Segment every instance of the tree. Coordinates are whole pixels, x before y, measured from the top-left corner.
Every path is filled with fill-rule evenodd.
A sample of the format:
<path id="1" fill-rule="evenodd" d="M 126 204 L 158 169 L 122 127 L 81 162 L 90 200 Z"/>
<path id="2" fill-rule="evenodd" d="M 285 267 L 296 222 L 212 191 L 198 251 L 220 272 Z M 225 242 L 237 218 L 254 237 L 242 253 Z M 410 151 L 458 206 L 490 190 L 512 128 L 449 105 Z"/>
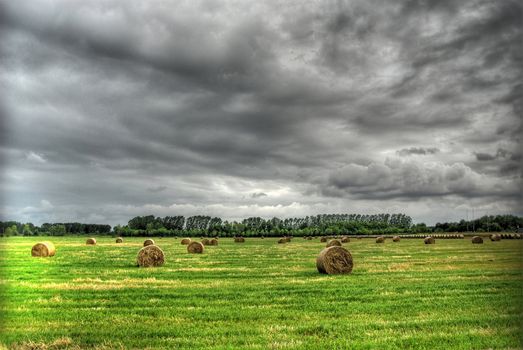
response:
<path id="1" fill-rule="evenodd" d="M 50 227 L 49 234 L 52 236 L 63 236 L 66 234 L 66 230 L 64 225 L 62 224 L 57 224 Z"/>

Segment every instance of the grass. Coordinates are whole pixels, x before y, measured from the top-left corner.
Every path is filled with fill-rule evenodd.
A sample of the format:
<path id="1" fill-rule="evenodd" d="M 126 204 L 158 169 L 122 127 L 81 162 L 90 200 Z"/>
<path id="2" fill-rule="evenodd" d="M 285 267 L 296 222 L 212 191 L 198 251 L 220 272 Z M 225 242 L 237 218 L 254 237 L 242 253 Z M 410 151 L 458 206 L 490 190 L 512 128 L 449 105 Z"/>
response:
<path id="1" fill-rule="evenodd" d="M 85 237 L 51 238 L 58 251 L 53 258 L 31 258 L 31 246 L 41 238 L 12 237 L 0 239 L 0 313 L 2 317 L 0 348 L 27 349 L 312 349 L 522 349 L 523 291 L 523 240 L 509 240 L 473 245 L 469 240 L 437 240 L 435 245 L 424 245 L 422 239 L 403 240 L 398 243 L 375 244 L 373 239 L 354 240 L 346 245 L 354 256 L 355 266 L 352 275 L 318 275 L 314 260 L 325 244 L 296 238 L 290 243 L 277 245 L 277 239 L 247 239 L 245 243 L 234 243 L 232 239 L 221 238 L 218 246 L 207 246 L 204 254 L 188 254 L 178 238 L 156 238 L 156 243 L 166 252 L 166 263 L 162 268 L 135 268 L 135 259 L 144 239 L 126 238 L 123 244 L 114 244 L 114 238 L 97 237 L 97 246 L 85 246 Z"/>

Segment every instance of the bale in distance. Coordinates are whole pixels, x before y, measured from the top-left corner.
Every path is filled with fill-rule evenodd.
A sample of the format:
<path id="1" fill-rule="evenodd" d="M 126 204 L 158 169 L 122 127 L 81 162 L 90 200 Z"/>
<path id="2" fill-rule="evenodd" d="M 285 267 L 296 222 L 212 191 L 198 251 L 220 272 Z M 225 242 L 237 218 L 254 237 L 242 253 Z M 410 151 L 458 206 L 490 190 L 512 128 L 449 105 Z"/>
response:
<path id="1" fill-rule="evenodd" d="M 201 242 L 193 241 L 187 247 L 187 249 L 188 253 L 199 254 L 203 253 L 204 251 L 204 246 Z"/>
<path id="2" fill-rule="evenodd" d="M 181 240 L 181 244 L 183 245 L 187 245 L 191 243 L 192 240 L 189 238 L 185 238 Z"/>
<path id="3" fill-rule="evenodd" d="M 217 246 L 218 244 L 218 239 L 214 238 L 209 241 L 209 245 L 213 246 Z"/>
<path id="4" fill-rule="evenodd" d="M 53 243 L 48 241 L 44 241 L 46 242 L 41 242 L 37 243 L 32 247 L 31 254 L 34 257 L 51 257 L 55 255 L 56 251 L 55 247 Z"/>
<path id="5" fill-rule="evenodd" d="M 346 236 L 344 236 L 343 238 L 342 236 L 341 243 L 348 243 L 350 242 L 350 238 Z"/>
<path id="6" fill-rule="evenodd" d="M 153 239 L 146 239 L 143 244 L 144 247 L 151 245 L 155 245 L 155 243 Z"/>
<path id="7" fill-rule="evenodd" d="M 141 267 L 156 267 L 164 265 L 165 259 L 164 252 L 156 245 L 152 244 L 152 245 L 145 246 L 138 251 L 137 261 L 137 265 Z"/>
<path id="8" fill-rule="evenodd" d="M 86 241 L 86 245 L 96 245 L 96 239 L 94 238 L 88 238 Z"/>
<path id="9" fill-rule="evenodd" d="M 242 237 L 235 237 L 234 240 L 234 242 L 239 243 L 244 243 L 245 241 L 246 240 Z"/>
<path id="10" fill-rule="evenodd" d="M 376 238 L 376 243 L 384 243 L 385 241 L 385 237 L 381 236 Z"/>
<path id="11" fill-rule="evenodd" d="M 116 243 L 123 243 L 123 238 L 122 237 L 118 237 L 117 239 L 116 237 Z"/>
<path id="12" fill-rule="evenodd" d="M 424 242 L 426 244 L 435 244 L 435 239 L 433 237 L 429 236 L 427 237 L 425 237 Z"/>
<path id="13" fill-rule="evenodd" d="M 483 242 L 483 241 L 482 237 L 478 236 L 476 236 L 472 237 L 472 240 L 471 240 L 473 244 L 482 244 Z"/>
<path id="14" fill-rule="evenodd" d="M 342 244 L 340 240 L 336 239 L 333 239 L 329 241 L 326 245 L 327 249 L 328 247 L 337 246 L 342 246 Z"/>
<path id="15" fill-rule="evenodd" d="M 348 274 L 352 272 L 353 266 L 353 260 L 351 255 L 349 251 L 343 247 L 337 246 L 332 246 L 322 250 L 318 256 L 316 260 L 316 265 L 319 272 L 323 274 Z"/>
<path id="16" fill-rule="evenodd" d="M 279 244 L 283 244 L 288 242 L 286 238 L 280 238 L 277 243 Z"/>
<path id="17" fill-rule="evenodd" d="M 320 242 L 322 243 L 326 243 L 328 240 L 328 238 L 326 237 L 321 237 Z"/>
<path id="18" fill-rule="evenodd" d="M 392 239 L 393 242 L 400 242 L 400 237 L 398 236 L 394 236 Z"/>
<path id="19" fill-rule="evenodd" d="M 210 240 L 206 238 L 201 241 L 201 242 L 204 246 L 206 245 L 210 245 Z"/>

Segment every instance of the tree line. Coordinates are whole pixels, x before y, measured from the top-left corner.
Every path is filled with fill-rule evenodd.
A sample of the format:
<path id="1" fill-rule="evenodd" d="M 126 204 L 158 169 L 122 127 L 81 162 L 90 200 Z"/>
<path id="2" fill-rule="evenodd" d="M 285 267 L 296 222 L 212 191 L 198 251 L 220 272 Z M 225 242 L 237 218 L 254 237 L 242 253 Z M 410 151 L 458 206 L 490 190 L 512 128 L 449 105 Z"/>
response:
<path id="1" fill-rule="evenodd" d="M 0 235 L 6 236 L 15 235 L 48 235 L 59 236 L 69 234 L 93 234 L 127 236 L 217 236 L 224 237 L 243 236 L 248 237 L 261 236 L 274 237 L 287 235 L 300 236 L 367 234 L 424 233 L 437 232 L 514 232 L 523 226 L 523 217 L 511 215 L 484 216 L 480 218 L 468 221 L 438 223 L 430 228 L 423 223 L 413 224 L 411 217 L 404 214 L 319 214 L 321 215 L 281 219 L 276 217 L 269 219 L 258 217 L 251 217 L 238 221 L 229 221 L 216 217 L 201 215 L 187 217 L 181 216 L 173 216 L 157 217 L 153 215 L 137 216 L 128 221 L 127 225 L 120 225 L 114 226 L 99 224 L 67 223 L 45 223 L 39 226 L 28 223 L 23 224 L 15 221 L 0 221 Z"/>

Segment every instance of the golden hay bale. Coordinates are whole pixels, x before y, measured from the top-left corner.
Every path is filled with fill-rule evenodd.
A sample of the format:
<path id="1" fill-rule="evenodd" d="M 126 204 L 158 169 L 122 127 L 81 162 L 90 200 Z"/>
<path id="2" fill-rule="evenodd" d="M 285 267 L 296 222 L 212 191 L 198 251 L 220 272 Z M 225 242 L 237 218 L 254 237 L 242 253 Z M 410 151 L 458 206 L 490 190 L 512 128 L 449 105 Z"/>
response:
<path id="1" fill-rule="evenodd" d="M 348 243 L 350 242 L 350 238 L 346 236 L 344 236 L 343 238 L 342 236 L 341 243 Z"/>
<path id="2" fill-rule="evenodd" d="M 400 241 L 400 237 L 398 236 L 394 236 L 392 239 L 393 242 L 399 242 Z"/>
<path id="3" fill-rule="evenodd" d="M 338 246 L 342 246 L 342 244 L 340 240 L 336 239 L 333 239 L 329 241 L 326 245 L 326 247 Z"/>
<path id="4" fill-rule="evenodd" d="M 310 236 L 306 238 L 308 239 L 306 240 L 311 240 L 314 238 Z"/>
<path id="5" fill-rule="evenodd" d="M 34 257 L 51 257 L 55 255 L 56 251 L 55 247 L 53 243 L 48 241 L 44 241 L 46 242 L 41 242 L 37 243 L 32 247 L 31 254 Z"/>
<path id="6" fill-rule="evenodd" d="M 385 241 L 385 237 L 381 236 L 380 236 L 376 238 L 376 243 L 384 243 Z"/>
<path id="7" fill-rule="evenodd" d="M 88 238 L 86 241 L 86 245 L 96 245 L 96 239 L 94 238 Z"/>
<path id="8" fill-rule="evenodd" d="M 321 237 L 320 242 L 324 243 L 328 241 L 328 238 L 326 237 Z"/>
<path id="9" fill-rule="evenodd" d="M 286 241 L 287 242 L 291 242 L 292 238 L 293 237 L 284 237 Z"/>
<path id="10" fill-rule="evenodd" d="M 201 242 L 204 246 L 206 245 L 210 245 L 210 240 L 206 238 L 201 241 Z"/>
<path id="11" fill-rule="evenodd" d="M 501 240 L 501 236 L 498 234 L 494 234 L 490 235 L 491 242 L 492 241 L 499 241 Z"/>
<path id="12" fill-rule="evenodd" d="M 213 246 L 217 246 L 218 244 L 218 239 L 214 238 L 209 241 L 209 245 Z"/>
<path id="13" fill-rule="evenodd" d="M 424 242 L 426 244 L 435 244 L 435 239 L 433 237 L 429 236 L 427 237 L 425 237 Z"/>
<path id="14" fill-rule="evenodd" d="M 151 245 L 155 245 L 155 243 L 153 239 L 146 239 L 143 244 L 144 247 Z"/>
<path id="15" fill-rule="evenodd" d="M 483 242 L 483 241 L 482 237 L 478 236 L 476 236 L 472 237 L 472 240 L 471 240 L 473 244 L 482 244 Z"/>
<path id="16" fill-rule="evenodd" d="M 193 241 L 187 246 L 187 250 L 189 253 L 200 254 L 204 252 L 204 245 L 200 242 Z"/>
<path id="17" fill-rule="evenodd" d="M 117 239 L 116 237 L 116 243 L 123 243 L 123 238 L 122 237 L 118 237 Z"/>
<path id="18" fill-rule="evenodd" d="M 242 237 L 235 237 L 234 240 L 234 242 L 239 243 L 244 243 L 245 241 L 246 240 Z"/>
<path id="19" fill-rule="evenodd" d="M 277 243 L 280 244 L 286 243 L 288 242 L 286 238 L 280 238 Z"/>
<path id="20" fill-rule="evenodd" d="M 154 245 L 143 246 L 138 253 L 137 260 L 137 265 L 143 267 L 155 267 L 164 265 L 165 259 L 164 253 L 158 246 Z"/>
<path id="21" fill-rule="evenodd" d="M 189 238 L 185 238 L 181 240 L 181 244 L 183 245 L 187 245 L 191 243 L 192 240 Z"/>
<path id="22" fill-rule="evenodd" d="M 316 261 L 316 265 L 319 272 L 325 274 L 347 274 L 352 272 L 353 266 L 353 260 L 351 255 L 349 251 L 343 247 L 337 246 L 332 246 L 322 250 L 318 256 Z"/>

